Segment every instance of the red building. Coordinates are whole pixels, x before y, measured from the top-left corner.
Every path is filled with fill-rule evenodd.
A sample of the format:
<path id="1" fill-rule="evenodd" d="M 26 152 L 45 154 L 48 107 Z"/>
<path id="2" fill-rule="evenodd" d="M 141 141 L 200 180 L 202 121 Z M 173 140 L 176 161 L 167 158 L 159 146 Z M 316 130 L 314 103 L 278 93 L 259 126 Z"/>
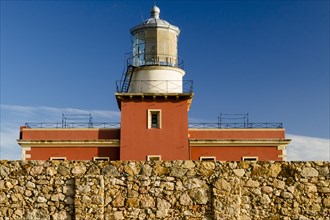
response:
<path id="1" fill-rule="evenodd" d="M 178 57 L 177 44 L 180 31 L 179 28 L 159 18 L 160 11 L 158 7 L 154 6 L 151 11 L 151 18 L 132 28 L 131 33 L 133 41 L 132 55 L 128 60 L 126 70 L 122 76 L 122 80 L 117 82 L 117 90 L 115 94 L 121 114 L 121 125 L 113 128 L 113 124 L 102 123 L 104 124 L 93 123 L 91 119 L 86 123 L 70 123 L 64 115 L 62 123 L 44 124 L 33 125 L 28 123 L 20 129 L 20 138 L 18 142 L 22 148 L 22 160 L 30 160 L 66 159 L 71 160 L 193 160 L 270 160 L 277 161 L 286 159 L 286 148 L 290 141 L 285 138 L 285 131 L 280 123 L 249 123 L 247 115 L 243 115 L 241 123 L 232 123 L 220 121 L 215 124 L 188 124 L 188 112 L 193 98 L 192 81 L 182 80 L 185 73 L 182 67 L 182 62 Z"/>

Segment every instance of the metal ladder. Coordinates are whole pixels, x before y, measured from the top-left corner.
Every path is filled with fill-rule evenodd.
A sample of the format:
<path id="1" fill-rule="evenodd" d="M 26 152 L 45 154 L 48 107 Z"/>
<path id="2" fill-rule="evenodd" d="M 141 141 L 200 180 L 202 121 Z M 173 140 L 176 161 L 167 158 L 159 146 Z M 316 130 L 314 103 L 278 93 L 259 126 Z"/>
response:
<path id="1" fill-rule="evenodd" d="M 123 82 L 121 90 L 122 93 L 126 93 L 128 92 L 132 77 L 134 70 L 134 66 L 130 65 L 127 68 L 125 76 Z"/>

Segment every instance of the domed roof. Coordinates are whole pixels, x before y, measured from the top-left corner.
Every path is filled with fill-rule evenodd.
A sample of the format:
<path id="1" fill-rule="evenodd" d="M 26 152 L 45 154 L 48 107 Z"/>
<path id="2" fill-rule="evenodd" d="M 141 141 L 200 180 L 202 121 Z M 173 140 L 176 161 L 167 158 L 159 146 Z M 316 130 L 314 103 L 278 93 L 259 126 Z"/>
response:
<path id="1" fill-rule="evenodd" d="M 171 29 L 179 33 L 179 28 L 173 25 L 172 25 L 168 22 L 166 20 L 160 19 L 159 15 L 160 13 L 160 9 L 156 5 L 151 8 L 151 18 L 148 19 L 142 22 L 142 24 L 136 26 L 131 29 L 131 32 L 132 34 L 138 30 L 142 28 L 155 27 L 166 28 Z"/>

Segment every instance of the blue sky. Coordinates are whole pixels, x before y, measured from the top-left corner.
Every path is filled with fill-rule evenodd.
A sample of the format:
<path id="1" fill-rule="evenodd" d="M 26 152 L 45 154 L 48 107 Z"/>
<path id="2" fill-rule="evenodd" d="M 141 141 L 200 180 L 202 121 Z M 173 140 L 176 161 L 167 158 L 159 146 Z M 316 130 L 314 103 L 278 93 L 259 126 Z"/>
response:
<path id="1" fill-rule="evenodd" d="M 160 17 L 181 28 L 179 43 L 179 55 L 185 62 L 186 80 L 193 80 L 195 94 L 189 115 L 190 121 L 207 122 L 216 122 L 219 113 L 250 113 L 250 121 L 261 122 L 283 122 L 288 134 L 295 138 L 297 143 L 309 143 L 309 147 L 314 146 L 322 153 L 317 157 L 308 157 L 308 146 L 302 150 L 294 142 L 291 148 L 293 160 L 324 159 L 330 160 L 329 147 L 329 1 L 158 1 L 161 12 Z M 130 28 L 150 17 L 150 9 L 153 5 L 153 1 L 1 1 L 1 158 L 19 158 L 19 147 L 14 143 L 18 136 L 19 126 L 28 121 L 61 121 L 61 113 L 70 112 L 93 112 L 95 120 L 120 121 L 119 111 L 114 96 L 116 80 L 120 79 L 124 66 L 126 53 L 131 51 Z"/>

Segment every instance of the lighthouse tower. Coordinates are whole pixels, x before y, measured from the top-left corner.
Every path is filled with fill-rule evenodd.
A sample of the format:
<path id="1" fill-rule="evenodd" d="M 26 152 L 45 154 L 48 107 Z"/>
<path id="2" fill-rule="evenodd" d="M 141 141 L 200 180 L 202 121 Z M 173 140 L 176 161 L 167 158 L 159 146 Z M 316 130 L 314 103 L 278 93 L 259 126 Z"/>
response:
<path id="1" fill-rule="evenodd" d="M 146 20 L 141 24 L 136 26 L 131 29 L 132 44 L 132 56 L 128 58 L 126 70 L 123 75 L 121 80 L 117 82 L 117 91 L 115 95 L 121 112 L 121 126 L 120 159 L 124 160 L 128 159 L 132 160 L 160 160 L 175 159 L 180 160 L 189 159 L 188 138 L 188 112 L 193 95 L 192 88 L 192 81 L 184 81 L 182 77 L 186 74 L 183 68 L 183 61 L 178 58 L 178 37 L 180 32 L 179 28 L 160 18 L 160 9 L 155 5 L 151 10 L 151 18 Z"/>

